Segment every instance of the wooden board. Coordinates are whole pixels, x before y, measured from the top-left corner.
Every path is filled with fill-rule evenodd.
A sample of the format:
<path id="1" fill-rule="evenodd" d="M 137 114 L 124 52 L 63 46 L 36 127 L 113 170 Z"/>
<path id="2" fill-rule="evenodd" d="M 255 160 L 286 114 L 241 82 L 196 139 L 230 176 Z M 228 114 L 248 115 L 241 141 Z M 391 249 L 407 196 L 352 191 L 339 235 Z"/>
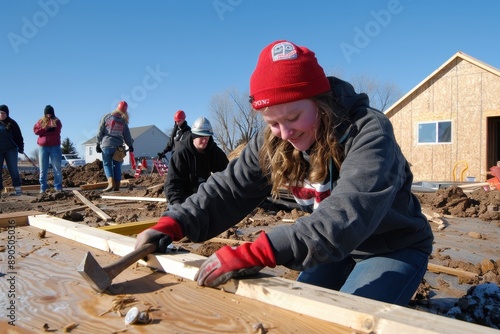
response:
<path id="1" fill-rule="evenodd" d="M 80 189 L 85 190 L 102 189 L 107 187 L 108 186 L 108 182 L 97 182 L 99 183 L 81 185 L 80 188 Z M 120 183 L 120 187 L 125 187 L 129 185 L 129 180 L 121 180 Z"/>
<path id="2" fill-rule="evenodd" d="M 101 265 L 109 265 L 120 258 L 116 255 L 94 249 L 47 232 L 44 240 L 38 237 L 39 229 L 31 226 L 16 228 L 16 255 L 13 267 L 1 281 L 0 285 L 3 295 L 0 299 L 0 306 L 3 311 L 0 326 L 0 333 L 41 333 L 48 332 L 63 333 L 66 326 L 76 324 L 71 333 L 120 333 L 124 330 L 128 333 L 254 333 L 253 327 L 260 323 L 272 333 L 333 333 L 346 334 L 353 333 L 350 329 L 266 304 L 247 298 L 224 292 L 219 289 L 201 288 L 195 282 L 182 279 L 173 275 L 155 272 L 144 266 L 130 267 L 115 278 L 110 288 L 101 294 L 95 293 L 75 269 L 89 249 Z M 143 311 L 151 307 L 149 314 L 152 323 L 125 326 L 124 315 L 133 305 Z M 122 297 L 131 298 L 136 301 L 121 308 L 121 316 L 113 311 L 106 313 Z M 14 308 L 9 313 L 12 319 L 6 317 L 5 312 L 12 304 Z M 0 239 L 4 244 L 8 232 L 2 232 Z M 16 296 L 7 297 L 8 287 Z M 15 327 L 7 325 L 7 321 L 14 321 Z M 45 323 L 48 327 L 47 331 L 42 330 Z"/>
<path id="3" fill-rule="evenodd" d="M 76 190 L 73 190 L 73 193 L 85 204 L 91 209 L 99 215 L 105 222 L 112 219 L 112 218 L 96 206 L 90 201 L 86 198 L 80 193 Z"/>
<path id="4" fill-rule="evenodd" d="M 149 201 L 162 202 L 166 202 L 166 198 L 160 198 L 144 197 L 140 197 L 122 196 L 102 195 L 101 198 L 104 199 L 124 200 L 139 201 Z"/>
<path id="5" fill-rule="evenodd" d="M 425 334 L 450 333 L 465 334 L 477 332 L 486 333 L 498 333 L 493 329 L 441 316 L 342 293 L 277 277 L 268 277 L 260 275 L 262 277 L 232 280 L 222 288 L 226 291 L 234 293 L 234 295 L 248 298 L 300 314 L 345 327 L 364 333 L 420 333 Z M 30 216 L 30 225 L 45 229 L 49 232 L 104 250 L 123 255 L 133 250 L 135 239 L 104 231 L 45 215 Z M 181 278 L 191 281 L 205 258 L 195 254 L 181 252 L 171 255 L 152 255 L 148 257 L 148 265 L 159 270 L 173 274 Z M 325 328 L 324 332 L 332 332 Z M 204 290 L 218 290 L 202 288 Z"/>
<path id="6" fill-rule="evenodd" d="M 35 211 L 29 210 L 31 211 L 23 211 L 11 213 L 6 213 L 0 214 L 0 227 L 19 226 L 23 226 L 28 225 L 28 216 L 30 215 L 34 215 L 41 214 L 41 212 Z"/>
<path id="7" fill-rule="evenodd" d="M 40 190 L 40 185 L 23 185 L 25 186 L 21 186 L 21 190 L 23 191 L 32 190 Z M 11 186 L 8 186 L 4 188 L 4 192 L 7 193 L 16 191 L 15 190 L 15 188 Z"/>

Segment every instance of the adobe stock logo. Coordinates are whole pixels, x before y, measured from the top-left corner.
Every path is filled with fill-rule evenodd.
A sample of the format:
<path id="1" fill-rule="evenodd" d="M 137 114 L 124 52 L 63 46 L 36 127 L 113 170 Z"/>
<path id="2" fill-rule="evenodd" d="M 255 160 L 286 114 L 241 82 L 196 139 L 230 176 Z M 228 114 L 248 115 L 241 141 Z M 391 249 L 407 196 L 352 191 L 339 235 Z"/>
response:
<path id="1" fill-rule="evenodd" d="M 42 10 L 36 12 L 32 15 L 31 19 L 25 16 L 21 17 L 22 24 L 20 34 L 8 32 L 7 37 L 16 55 L 20 51 L 19 47 L 24 44 L 28 44 L 30 40 L 36 37 L 40 29 L 47 25 L 49 22 L 50 18 L 54 18 L 58 13 L 61 5 L 67 4 L 71 0 L 39 0 L 38 4 Z"/>
<path id="2" fill-rule="evenodd" d="M 353 29 L 355 33 L 352 44 L 342 42 L 339 46 L 348 63 L 350 64 L 352 55 L 361 53 L 362 49 L 367 48 L 371 41 L 381 33 L 382 29 L 387 27 L 390 23 L 393 16 L 402 12 L 403 8 L 399 0 L 388 0 L 387 9 L 384 9 L 377 11 L 371 9 L 370 14 L 373 19 L 369 21 L 364 25 L 363 29 L 357 26 Z"/>
<path id="3" fill-rule="evenodd" d="M 239 5 L 244 1 L 242 0 L 213 0 L 212 4 L 220 20 L 223 21 L 225 12 L 232 12 L 235 8 L 235 7 Z"/>

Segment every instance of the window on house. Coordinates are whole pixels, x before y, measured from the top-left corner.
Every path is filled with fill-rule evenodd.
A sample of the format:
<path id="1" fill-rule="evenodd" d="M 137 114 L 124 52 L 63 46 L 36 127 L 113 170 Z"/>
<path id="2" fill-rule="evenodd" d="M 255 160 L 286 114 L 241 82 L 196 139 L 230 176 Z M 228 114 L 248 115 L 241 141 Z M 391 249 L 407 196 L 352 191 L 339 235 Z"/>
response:
<path id="1" fill-rule="evenodd" d="M 421 144 L 451 143 L 451 121 L 441 121 L 437 122 L 418 123 L 418 143 Z"/>
<path id="2" fill-rule="evenodd" d="M 89 146 L 89 155 L 93 155 L 93 147 L 91 146 Z"/>

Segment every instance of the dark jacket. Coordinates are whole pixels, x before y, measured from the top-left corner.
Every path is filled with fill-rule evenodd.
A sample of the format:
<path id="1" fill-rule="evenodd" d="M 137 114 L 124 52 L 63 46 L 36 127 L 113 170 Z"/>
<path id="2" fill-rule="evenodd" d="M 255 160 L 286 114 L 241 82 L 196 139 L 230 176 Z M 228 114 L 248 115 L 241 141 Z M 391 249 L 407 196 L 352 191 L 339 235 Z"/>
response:
<path id="1" fill-rule="evenodd" d="M 298 218 L 295 223 L 276 227 L 267 234 L 275 255 L 276 263 L 299 271 L 327 261 L 339 261 L 351 255 L 382 254 L 405 248 L 416 249 L 428 254 L 432 251 L 433 234 L 417 198 L 411 191 L 413 176 L 408 164 L 395 139 L 392 124 L 384 114 L 371 108 L 366 94 L 357 94 L 349 83 L 333 77 L 329 78 L 332 92 L 342 110 L 341 114 L 349 119 L 337 127 L 337 137 L 342 139 L 345 157 L 340 170 L 336 172 L 330 195 L 322 200 L 311 214 Z M 261 172 L 258 153 L 263 141 L 262 134 L 252 139 L 237 159 L 232 160 L 223 172 L 213 174 L 207 182 L 201 185 L 198 192 L 189 198 L 181 205 L 176 205 L 162 215 L 173 217 L 178 221 L 184 234 L 194 242 L 200 242 L 214 237 L 240 221 L 263 201 L 271 190 L 268 181 Z"/>
<path id="2" fill-rule="evenodd" d="M 178 142 L 175 150 L 170 160 L 165 187 L 165 194 L 170 205 L 178 203 L 182 203 L 191 195 L 197 191 L 199 185 L 207 181 L 212 173 L 218 172 L 223 170 L 227 167 L 228 159 L 225 153 L 219 148 L 211 136 L 206 148 L 203 153 L 198 152 L 194 146 L 193 141 L 190 134 L 189 139 Z"/>
<path id="3" fill-rule="evenodd" d="M 24 140 L 18 123 L 8 116 L 4 121 L 0 121 L 0 150 L 7 150 L 16 148 L 20 154 L 24 153 Z"/>
<path id="4" fill-rule="evenodd" d="M 163 152 L 165 154 L 169 152 L 174 151 L 176 147 L 178 142 L 189 139 L 190 138 L 191 128 L 187 123 L 187 121 L 184 121 L 181 125 L 180 127 L 175 123 L 173 128 L 168 142 Z"/>

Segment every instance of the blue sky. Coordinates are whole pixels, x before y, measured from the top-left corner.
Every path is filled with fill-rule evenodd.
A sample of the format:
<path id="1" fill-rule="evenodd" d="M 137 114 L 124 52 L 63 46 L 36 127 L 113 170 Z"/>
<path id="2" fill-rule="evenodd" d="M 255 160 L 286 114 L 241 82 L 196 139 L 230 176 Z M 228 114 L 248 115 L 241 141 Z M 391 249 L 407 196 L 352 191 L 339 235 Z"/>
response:
<path id="1" fill-rule="evenodd" d="M 129 103 L 130 127 L 156 124 L 164 132 L 172 127 L 174 113 L 181 108 L 185 111 L 190 125 L 197 116 L 210 116 L 209 105 L 212 97 L 234 87 L 241 92 L 249 91 L 249 79 L 261 50 L 274 40 L 285 39 L 312 49 L 327 73 L 341 73 L 347 77 L 366 74 L 382 82 L 392 82 L 405 94 L 460 50 L 494 67 L 500 68 L 500 44 L 498 40 L 500 3 L 496 0 L 475 1 L 387 0 L 319 0 L 315 1 L 269 0 L 158 0 L 142 1 L 120 0 L 3 0 L 0 4 L 0 102 L 10 107 L 10 115 L 21 127 L 25 141 L 26 153 L 30 155 L 37 147 L 33 126 L 42 115 L 45 105 L 51 104 L 63 124 L 62 138 L 69 137 L 79 152 L 84 153 L 81 144 L 95 135 L 99 120 L 105 114 L 113 110 L 119 100 L 124 99 Z"/>

